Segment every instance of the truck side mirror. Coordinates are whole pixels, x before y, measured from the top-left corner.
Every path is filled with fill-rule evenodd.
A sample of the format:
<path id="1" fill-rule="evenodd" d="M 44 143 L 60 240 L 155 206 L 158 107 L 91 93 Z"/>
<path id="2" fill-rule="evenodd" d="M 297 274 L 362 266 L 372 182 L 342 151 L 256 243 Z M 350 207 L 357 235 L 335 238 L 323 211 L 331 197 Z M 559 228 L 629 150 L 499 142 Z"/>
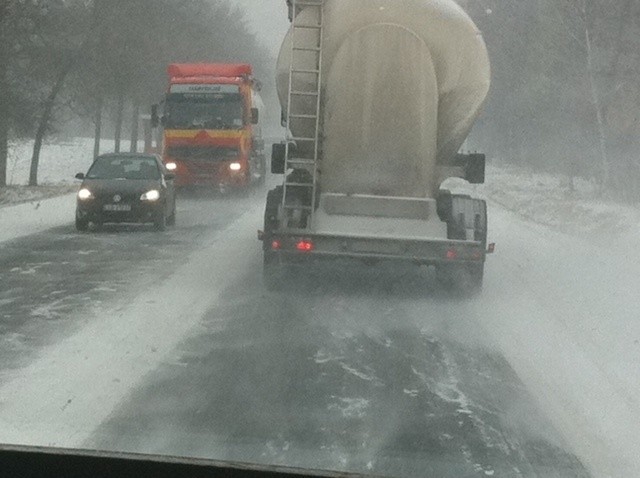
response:
<path id="1" fill-rule="evenodd" d="M 467 164 L 465 170 L 465 178 L 469 183 L 474 184 L 485 184 L 486 156 L 483 154 L 469 154 Z"/>
<path id="2" fill-rule="evenodd" d="M 160 124 L 160 119 L 158 113 L 158 106 L 159 105 L 155 104 L 151 106 L 151 125 L 153 128 L 157 128 Z"/>
<path id="3" fill-rule="evenodd" d="M 251 122 L 253 125 L 257 125 L 259 122 L 259 110 L 256 108 L 252 108 L 251 111 Z"/>
<path id="4" fill-rule="evenodd" d="M 83 180 L 85 179 L 85 174 L 83 173 L 77 173 L 75 176 L 76 179 Z"/>
<path id="5" fill-rule="evenodd" d="M 272 174 L 285 174 L 286 143 L 274 143 L 272 146 L 271 169 Z"/>

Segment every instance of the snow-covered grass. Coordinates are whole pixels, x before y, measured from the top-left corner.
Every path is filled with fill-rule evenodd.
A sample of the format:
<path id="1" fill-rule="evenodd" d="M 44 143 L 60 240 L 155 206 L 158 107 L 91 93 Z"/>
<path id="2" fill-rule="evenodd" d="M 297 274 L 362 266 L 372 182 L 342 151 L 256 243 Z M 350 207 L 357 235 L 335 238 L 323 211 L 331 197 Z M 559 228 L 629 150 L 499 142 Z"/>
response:
<path id="1" fill-rule="evenodd" d="M 86 172 L 93 160 L 93 138 L 77 138 L 72 140 L 46 142 L 43 146 L 41 153 L 38 173 L 39 183 L 43 185 L 62 184 L 74 184 L 78 182 L 73 178 L 77 172 Z M 24 185 L 28 184 L 30 165 L 33 147 L 33 141 L 12 141 L 9 147 L 9 157 L 7 171 L 7 181 L 9 185 Z M 101 153 L 112 152 L 114 145 L 113 140 L 102 140 L 101 145 Z M 122 141 L 121 151 L 129 151 L 129 141 Z"/>
<path id="2" fill-rule="evenodd" d="M 76 173 L 87 169 L 91 163 L 93 155 L 92 140 L 84 138 L 73 140 L 45 143 L 41 152 L 38 175 L 40 184 L 73 184 Z M 33 146 L 33 141 L 12 141 L 9 147 L 9 155 L 7 171 L 7 181 L 9 185 L 24 185 L 28 184 L 30 165 Z"/>
<path id="3" fill-rule="evenodd" d="M 598 199 L 596 184 L 577 178 L 571 188 L 568 178 L 549 174 L 537 173 L 503 164 L 490 164 L 487 170 L 487 183 L 483 186 L 484 194 L 491 200 L 529 220 L 566 232 L 598 240 L 621 239 L 630 236 L 640 238 L 640 205 L 634 206 Z"/>
<path id="4" fill-rule="evenodd" d="M 28 202 L 38 202 L 45 199 L 72 193 L 77 189 L 77 185 L 67 184 L 55 184 L 35 187 L 19 186 L 9 186 L 5 188 L 0 188 L 0 207 Z"/>

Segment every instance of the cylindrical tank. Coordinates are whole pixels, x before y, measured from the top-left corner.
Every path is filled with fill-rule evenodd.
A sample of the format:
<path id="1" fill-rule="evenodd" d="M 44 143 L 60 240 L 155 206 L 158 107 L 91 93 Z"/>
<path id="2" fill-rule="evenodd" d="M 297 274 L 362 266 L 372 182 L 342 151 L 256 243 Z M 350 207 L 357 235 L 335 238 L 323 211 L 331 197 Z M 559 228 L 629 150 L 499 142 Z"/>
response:
<path id="1" fill-rule="evenodd" d="M 467 136 L 488 93 L 490 78 L 489 60 L 481 34 L 466 13 L 453 0 L 325 0 L 325 26 L 323 56 L 323 151 L 321 167 L 321 187 L 324 192 L 422 197 L 434 197 L 438 189 L 436 163 L 445 164 L 453 158 Z M 291 52 L 291 30 L 283 43 L 278 61 L 277 84 L 282 107 L 286 110 Z M 317 22 L 317 8 L 307 8 L 299 14 L 299 23 Z M 296 55 L 296 69 L 314 69 L 313 56 Z M 313 133 L 312 124 L 298 126 L 293 135 L 305 137 Z M 293 110 L 305 110 L 305 99 L 300 97 L 293 106 Z M 314 35 L 314 31 L 298 30 L 295 35 Z M 296 84 L 293 89 L 305 89 L 304 85 Z"/>

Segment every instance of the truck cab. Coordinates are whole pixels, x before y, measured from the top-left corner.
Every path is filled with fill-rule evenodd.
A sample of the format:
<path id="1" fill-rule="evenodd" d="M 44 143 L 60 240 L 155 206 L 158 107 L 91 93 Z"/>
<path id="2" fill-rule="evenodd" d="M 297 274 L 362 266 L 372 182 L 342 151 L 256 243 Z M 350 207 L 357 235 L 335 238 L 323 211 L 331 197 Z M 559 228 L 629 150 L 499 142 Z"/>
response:
<path id="1" fill-rule="evenodd" d="M 161 124 L 163 128 L 163 161 L 167 169 L 175 174 L 177 187 L 203 187 L 223 191 L 240 189 L 245 190 L 254 183 L 264 179 L 265 173 L 264 145 L 259 124 L 262 104 L 258 91 L 261 85 L 253 76 L 251 64 L 173 64 L 168 67 L 169 85 L 163 104 L 163 114 L 152 119 L 155 125 Z"/>

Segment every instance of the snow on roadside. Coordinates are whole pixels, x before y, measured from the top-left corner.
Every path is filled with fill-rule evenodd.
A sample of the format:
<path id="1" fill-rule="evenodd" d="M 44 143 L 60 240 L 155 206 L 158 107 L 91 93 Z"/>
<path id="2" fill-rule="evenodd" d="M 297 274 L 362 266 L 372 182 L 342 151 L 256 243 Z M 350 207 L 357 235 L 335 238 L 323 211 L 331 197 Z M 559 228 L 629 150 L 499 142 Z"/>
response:
<path id="1" fill-rule="evenodd" d="M 640 327 L 637 293 L 640 274 L 640 258 L 622 246 L 605 249 L 587 240 L 534 224 L 498 206 L 490 209 L 494 237 L 498 242 L 498 254 L 489 259 L 484 294 L 470 305 L 469 314 L 481 323 L 497 343 L 505 357 L 582 460 L 597 477 L 616 477 L 640 476 L 640 456 L 637 446 L 640 441 Z"/>
<path id="2" fill-rule="evenodd" d="M 490 240 L 498 243 L 497 256 L 489 258 L 484 294 L 470 304 L 469 314 L 488 331 L 521 379 L 593 474 L 600 477 L 640 476 L 640 454 L 637 449 L 640 438 L 640 329 L 638 298 L 640 267 L 637 245 L 640 240 L 640 207 L 598 199 L 595 185 L 583 180 L 576 180 L 572 189 L 566 177 L 537 173 L 502 164 L 490 164 L 487 169 L 487 184 L 476 187 L 460 180 L 448 180 L 447 185 L 453 192 L 474 194 L 489 200 Z"/>
<path id="3" fill-rule="evenodd" d="M 8 241 L 33 234 L 53 228 L 72 223 L 74 219 L 75 209 L 75 194 L 68 194 L 62 196 L 29 202 L 0 208 L 0 242 Z"/>
<path id="4" fill-rule="evenodd" d="M 75 192 L 77 189 L 77 185 L 65 184 L 50 185 L 32 187 L 26 186 L 9 186 L 4 188 L 0 188 L 0 208 L 27 202 L 36 202 L 55 197 Z"/>
<path id="5" fill-rule="evenodd" d="M 612 239 L 618 241 L 631 237 L 637 241 L 640 236 L 640 205 L 627 205 L 598 199 L 595 185 L 582 179 L 576 179 L 572 190 L 566 177 L 556 176 L 550 174 L 536 173 L 504 164 L 492 164 L 487 166 L 487 183 L 481 188 L 489 199 L 527 219 L 565 232 L 590 238 L 597 241 Z"/>
<path id="6" fill-rule="evenodd" d="M 595 476 L 610 477 L 640 476 L 640 455 L 637 451 L 640 434 L 640 327 L 637 295 L 640 260 L 636 252 L 640 234 L 640 208 L 597 199 L 596 187 L 585 181 L 577 180 L 572 190 L 566 178 L 495 164 L 488 167 L 486 185 L 466 187 L 487 197 L 490 204 L 490 239 L 498 243 L 497 255 L 489 259 L 485 294 L 475 302 L 470 313 L 494 336 L 504 355 L 585 464 L 590 467 Z"/>
<path id="7" fill-rule="evenodd" d="M 45 143 L 42 148 L 38 173 L 39 183 L 44 185 L 59 184 L 76 184 L 75 174 L 79 172 L 85 172 L 91 164 L 93 159 L 93 138 L 76 138 L 68 140 Z M 24 185 L 28 184 L 31 157 L 34 141 L 30 141 L 14 141 L 10 143 L 7 173 L 7 181 L 9 185 Z M 101 152 L 104 153 L 113 151 L 114 144 L 112 140 L 102 140 L 101 145 Z M 129 141 L 122 141 L 121 151 L 129 151 Z"/>

